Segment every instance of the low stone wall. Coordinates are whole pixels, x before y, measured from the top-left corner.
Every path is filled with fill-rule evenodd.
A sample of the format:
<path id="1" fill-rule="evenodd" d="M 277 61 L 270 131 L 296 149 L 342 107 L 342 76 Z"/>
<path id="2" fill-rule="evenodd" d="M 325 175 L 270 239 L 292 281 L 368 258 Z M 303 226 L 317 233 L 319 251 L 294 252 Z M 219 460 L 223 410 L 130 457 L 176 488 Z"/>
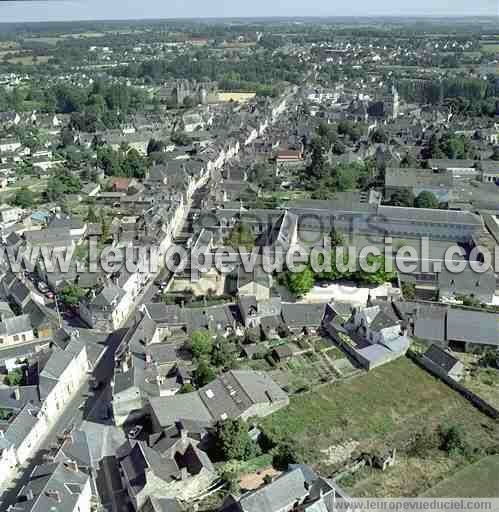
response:
<path id="1" fill-rule="evenodd" d="M 499 411 L 494 407 L 467 388 L 462 384 L 456 381 L 444 373 L 442 369 L 429 360 L 409 350 L 406 355 L 416 363 L 444 382 L 460 394 L 479 410 L 483 413 L 499 422 Z"/>

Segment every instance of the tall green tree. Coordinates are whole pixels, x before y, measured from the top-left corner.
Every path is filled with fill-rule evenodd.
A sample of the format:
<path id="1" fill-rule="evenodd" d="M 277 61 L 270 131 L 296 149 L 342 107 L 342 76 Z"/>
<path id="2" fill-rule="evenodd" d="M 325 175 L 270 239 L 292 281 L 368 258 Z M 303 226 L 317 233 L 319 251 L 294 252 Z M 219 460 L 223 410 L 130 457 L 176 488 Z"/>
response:
<path id="1" fill-rule="evenodd" d="M 191 349 L 192 353 L 195 358 L 201 358 L 210 355 L 213 349 L 213 337 L 211 332 L 207 330 L 197 330 L 192 333 L 191 338 Z"/>
<path id="2" fill-rule="evenodd" d="M 428 191 L 423 191 L 414 199 L 414 206 L 417 208 L 438 209 L 439 205 L 439 202 L 436 196 L 432 192 Z"/>
<path id="3" fill-rule="evenodd" d="M 216 377 L 215 372 L 207 360 L 201 359 L 199 362 L 197 367 L 193 374 L 194 382 L 197 388 L 200 388 L 208 384 L 213 381 Z"/>
<path id="4" fill-rule="evenodd" d="M 281 283 L 285 285 L 292 294 L 298 297 L 301 297 L 305 295 L 313 288 L 315 280 L 314 274 L 310 267 L 307 266 L 302 272 L 297 273 L 289 272 L 284 273 L 281 278 Z"/>
<path id="5" fill-rule="evenodd" d="M 255 457 L 258 451 L 256 445 L 249 436 L 247 423 L 240 419 L 226 419 L 228 420 L 218 422 L 216 426 L 215 437 L 216 446 L 225 460 L 232 460 L 245 461 Z"/>
<path id="6" fill-rule="evenodd" d="M 29 208 L 33 206 L 34 202 L 34 194 L 28 187 L 23 187 L 16 192 L 12 201 L 13 204 L 21 208 Z"/>

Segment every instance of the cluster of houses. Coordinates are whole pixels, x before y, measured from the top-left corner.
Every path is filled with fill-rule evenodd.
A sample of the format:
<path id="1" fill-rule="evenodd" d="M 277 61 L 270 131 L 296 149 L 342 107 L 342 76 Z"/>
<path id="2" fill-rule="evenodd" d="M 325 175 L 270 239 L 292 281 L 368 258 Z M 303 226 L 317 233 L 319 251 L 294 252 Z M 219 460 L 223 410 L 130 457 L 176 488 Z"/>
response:
<path id="1" fill-rule="evenodd" d="M 245 363 L 269 354 L 278 364 L 295 356 L 288 341 L 320 333 L 360 367 L 368 371 L 406 355 L 414 339 L 431 343 L 423 358 L 440 373 L 459 381 L 465 369 L 450 351 L 480 352 L 499 349 L 498 315 L 490 311 L 457 307 L 464 297 L 489 306 L 498 305 L 498 278 L 492 269 L 477 276 L 466 261 L 474 248 L 499 244 L 498 199 L 499 167 L 491 148 L 498 143 L 498 125 L 485 122 L 472 127 L 452 122 L 452 113 L 402 103 L 397 88 L 386 83 L 322 86 L 306 81 L 305 88 L 290 87 L 278 98 L 255 98 L 253 93 L 229 94 L 219 103 L 215 84 L 182 80 L 163 84 L 159 99 L 179 105 L 198 104 L 172 116 L 168 113 L 136 115 L 119 129 L 75 134 L 74 143 L 92 152 L 96 140 L 115 149 L 128 147 L 146 156 L 151 139 L 163 141 L 160 160 L 147 170 L 143 179 L 105 176 L 101 169 L 92 169 L 92 177 L 72 199 L 112 210 L 107 243 L 115 249 L 130 249 L 138 266 L 144 256 L 140 248 L 156 245 L 160 261 L 172 244 L 185 236 L 189 248 L 206 247 L 215 252 L 240 225 L 249 231 L 257 246 L 286 250 L 297 244 L 309 249 L 330 233 L 339 233 L 358 250 L 373 244 L 384 254 L 386 239 L 391 240 L 394 255 L 401 244 L 427 237 L 431 247 L 417 258 L 415 269 L 399 271 L 399 283 L 413 286 L 416 300 L 370 300 L 363 306 L 329 300 L 318 303 L 290 302 L 278 295 L 275 280 L 260 267 L 249 273 L 239 263 L 226 275 L 213 268 L 193 281 L 189 265 L 174 276 L 171 291 L 189 296 L 223 296 L 222 305 L 196 307 L 138 302 L 156 273 L 122 270 L 114 273 L 92 272 L 74 260 L 67 271 L 52 271 L 40 258 L 29 272 L 13 273 L 2 263 L 0 282 L 0 350 L 2 381 L 0 388 L 0 461 L 5 469 L 0 478 L 3 484 L 36 453 L 56 422 L 72 403 L 106 348 L 59 329 L 62 323 L 50 300 L 70 282 L 84 292 L 76 309 L 81 320 L 96 332 L 111 333 L 132 322 L 114 354 L 111 425 L 92 426 L 88 421 L 62 435 L 22 489 L 11 512 L 57 510 L 87 512 L 99 506 L 97 467 L 106 458 L 129 505 L 138 512 L 180 511 L 219 485 L 219 474 L 208 453 L 214 427 L 219 421 L 267 416 L 289 405 L 289 396 L 268 373 L 245 368 Z M 308 160 L 305 149 L 318 122 L 366 122 L 369 130 L 356 141 L 341 136 L 345 150 L 325 154 L 330 163 L 351 163 L 373 158 L 384 171 L 384 190 L 338 192 L 331 200 L 293 199 L 273 208 L 252 208 L 262 197 L 262 186 L 248 179 L 254 162 L 269 164 L 269 173 L 290 189 Z M 319 476 L 308 466 L 291 464 L 287 471 L 258 488 L 226 498 L 219 512 L 276 512 L 292 510 L 331 512 L 348 496 L 334 481 Z M 1 242 L 6 250 L 49 249 L 57 254 L 101 241 L 104 224 L 61 213 L 59 208 L 36 211 L 0 205 Z M 50 140 L 45 148 L 31 152 L 16 135 L 0 140 L 0 189 L 14 183 L 17 163 L 29 161 L 38 177 L 49 177 L 52 169 L 65 165 L 49 148 L 70 120 L 65 115 L 0 113 L 1 127 L 42 128 Z M 226 371 L 194 390 L 196 365 L 188 342 L 195 331 L 208 331 L 215 340 L 234 339 L 241 368 Z M 430 137 L 444 126 L 477 141 L 482 151 L 476 160 L 427 159 L 427 167 L 402 167 L 402 151 L 418 160 Z M 325 45 L 315 49 L 326 63 L 398 61 L 402 50 L 393 48 L 333 47 Z M 429 191 L 449 209 L 401 207 L 384 204 L 402 191 L 414 196 Z M 457 242 L 464 250 L 465 271 L 455 274 L 441 268 L 446 250 Z M 375 144 L 368 136 L 382 128 L 388 142 Z M 192 220 L 192 232 L 183 233 L 186 219 Z M 198 208 L 191 208 L 196 195 L 200 196 Z M 412 256 L 405 255 L 405 263 L 414 263 Z M 299 91 L 303 106 L 294 100 Z"/>
<path id="2" fill-rule="evenodd" d="M 0 407 L 3 413 L 3 418 L 0 428 L 1 455 L 2 467 L 6 469 L 2 474 L 2 481 L 12 478 L 15 469 L 25 464 L 27 460 L 33 457 L 56 422 L 61 416 L 68 405 L 74 398 L 88 377 L 87 373 L 92 370 L 92 361 L 89 361 L 86 344 L 75 337 L 54 344 L 50 349 L 40 351 L 21 361 L 8 374 L 16 373 L 21 376 L 21 383 L 4 381 L 0 389 Z"/>

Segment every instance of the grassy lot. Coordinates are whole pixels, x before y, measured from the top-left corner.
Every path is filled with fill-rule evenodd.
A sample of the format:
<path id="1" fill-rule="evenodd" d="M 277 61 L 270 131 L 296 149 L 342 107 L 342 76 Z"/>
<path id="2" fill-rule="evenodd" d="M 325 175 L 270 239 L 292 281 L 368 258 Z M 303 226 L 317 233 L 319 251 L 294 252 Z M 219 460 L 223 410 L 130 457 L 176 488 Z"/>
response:
<path id="1" fill-rule="evenodd" d="M 426 492 L 424 496 L 433 497 L 499 497 L 499 455 L 487 457 L 459 471 L 451 477 Z"/>
<path id="2" fill-rule="evenodd" d="M 26 38 L 23 40 L 27 42 L 42 43 L 47 45 L 51 45 L 55 46 L 60 39 L 60 37 L 53 37 L 48 36 L 44 37 L 36 37 Z"/>
<path id="3" fill-rule="evenodd" d="M 451 458 L 438 450 L 427 459 L 404 454 L 416 434 L 425 428 L 436 429 L 440 426 L 460 425 L 474 446 L 484 449 L 499 445 L 498 425 L 478 411 L 462 397 L 407 359 L 404 358 L 349 381 L 339 381 L 312 392 L 292 397 L 290 406 L 262 421 L 263 428 L 275 441 L 291 438 L 306 454 L 310 454 L 324 474 L 331 474 L 336 468 L 327 466 L 326 460 L 317 455 L 317 450 L 354 440 L 360 442 L 357 452 L 398 448 L 398 465 L 385 472 L 368 469 L 360 480 L 352 483 L 351 494 L 359 496 L 415 496 L 434 485 L 467 462 L 458 458 Z"/>
<path id="4" fill-rule="evenodd" d="M 22 56 L 14 57 L 8 60 L 9 63 L 14 64 L 21 64 L 25 65 L 40 64 L 47 63 L 50 58 L 50 56 L 37 56 L 37 59 L 33 56 L 27 55 L 29 56 Z"/>
<path id="5" fill-rule="evenodd" d="M 493 406 L 499 409 L 499 369 L 489 368 L 476 368 L 471 376 L 467 376 L 464 382 L 465 385 L 474 392 Z"/>
<path id="6" fill-rule="evenodd" d="M 483 51 L 487 53 L 499 53 L 499 43 L 495 44 L 482 44 L 481 48 L 482 50 Z"/>

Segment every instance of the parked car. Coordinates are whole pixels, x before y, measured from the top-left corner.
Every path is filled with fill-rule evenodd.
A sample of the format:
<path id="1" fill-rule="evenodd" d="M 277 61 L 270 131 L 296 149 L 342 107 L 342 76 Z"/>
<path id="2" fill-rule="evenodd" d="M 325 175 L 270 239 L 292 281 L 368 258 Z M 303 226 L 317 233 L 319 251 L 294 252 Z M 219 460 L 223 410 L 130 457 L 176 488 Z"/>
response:
<path id="1" fill-rule="evenodd" d="M 37 283 L 37 287 L 39 291 L 45 294 L 45 293 L 49 292 L 49 288 L 48 287 L 43 281 L 40 281 Z"/>
<path id="2" fill-rule="evenodd" d="M 128 432 L 128 434 L 129 438 L 134 439 L 142 432 L 143 428 L 142 426 L 136 426 Z"/>

